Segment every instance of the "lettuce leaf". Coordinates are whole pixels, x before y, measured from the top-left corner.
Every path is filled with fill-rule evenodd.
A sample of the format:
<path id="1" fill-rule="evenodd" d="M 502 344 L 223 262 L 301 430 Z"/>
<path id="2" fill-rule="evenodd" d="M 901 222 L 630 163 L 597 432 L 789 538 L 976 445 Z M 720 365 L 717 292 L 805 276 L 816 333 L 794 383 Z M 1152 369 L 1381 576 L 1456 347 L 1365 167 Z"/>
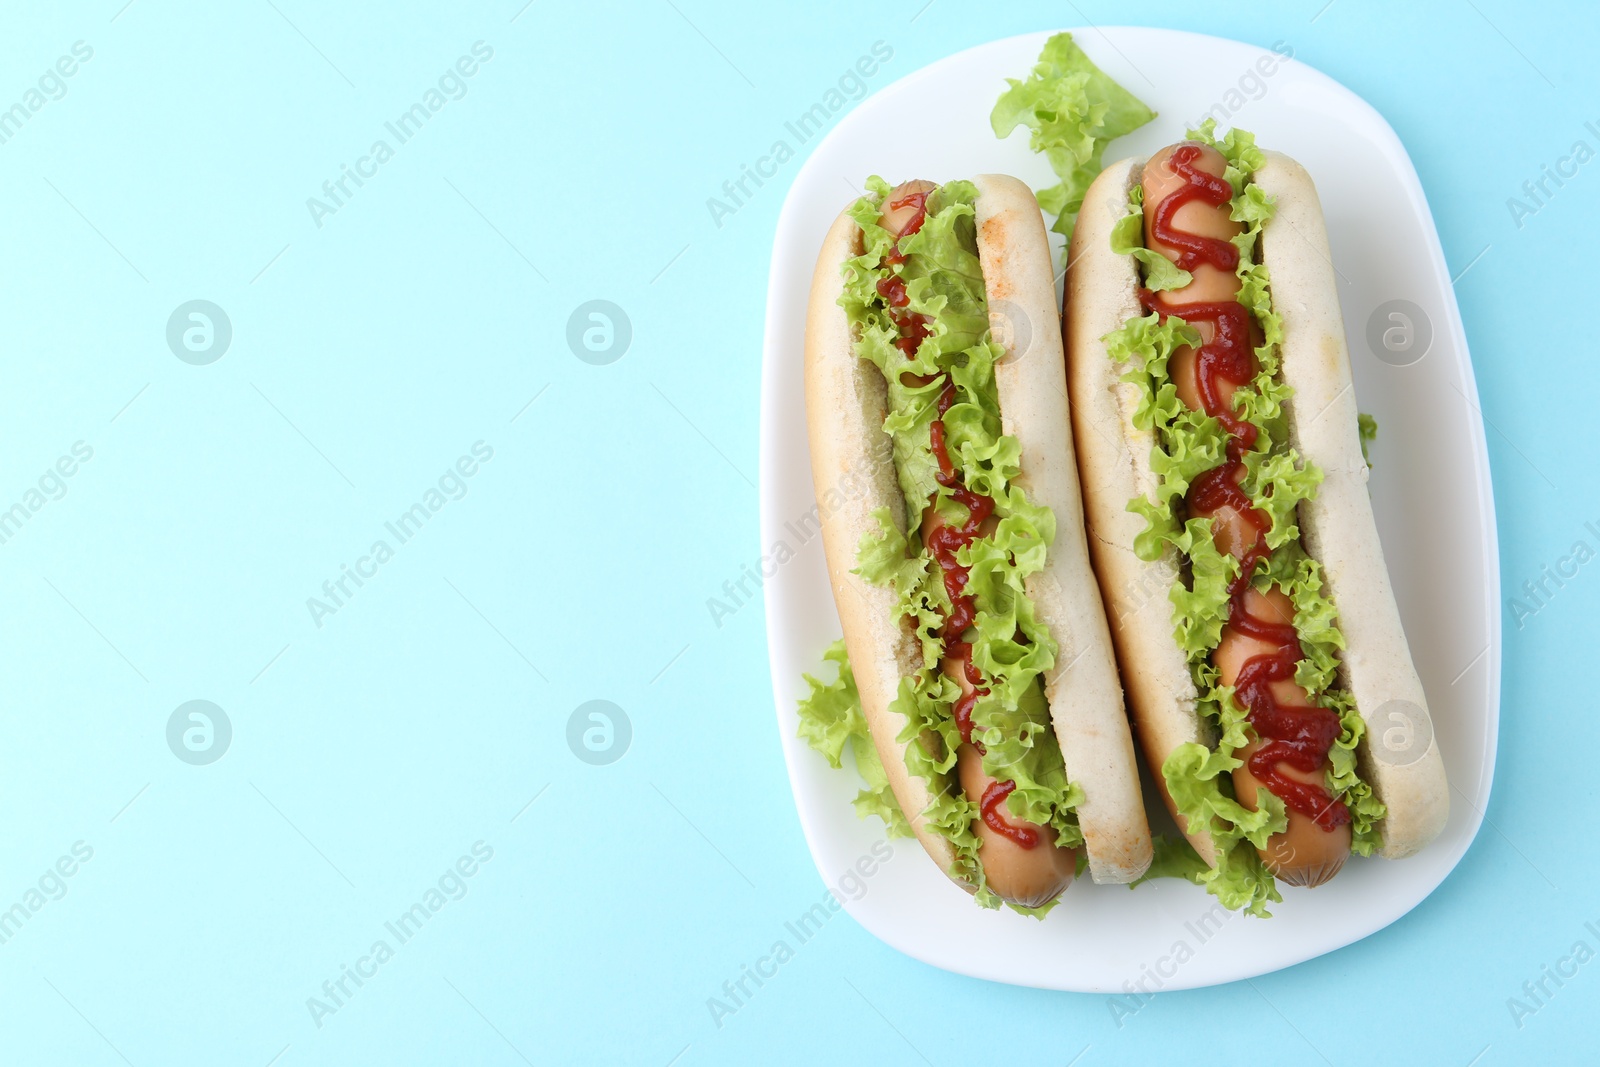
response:
<path id="1" fill-rule="evenodd" d="M 1130 189 L 1127 212 L 1114 224 L 1111 234 L 1111 245 L 1113 253 L 1133 256 L 1140 264 L 1145 287 L 1153 291 L 1173 290 L 1187 285 L 1192 279 L 1191 273 L 1178 267 L 1175 263 L 1159 253 L 1146 247 L 1143 242 L 1143 185 L 1135 182 Z"/>
<path id="2" fill-rule="evenodd" d="M 884 822 L 889 836 L 911 837 L 911 830 L 889 787 L 887 776 L 868 731 L 844 643 L 841 639 L 833 643 L 824 654 L 824 659 L 839 665 L 835 681 L 825 683 L 808 674 L 803 676 L 809 687 L 809 694 L 799 702 L 799 736 L 826 758 L 832 767 L 840 769 L 843 750 L 848 745 L 853 755 L 857 769 L 866 785 L 852 803 L 860 817 L 877 816 Z"/>
<path id="3" fill-rule="evenodd" d="M 1383 844 L 1378 825 L 1386 814 L 1386 808 L 1373 794 L 1371 785 L 1358 775 L 1355 750 L 1365 731 L 1365 724 L 1352 696 L 1346 690 L 1328 692 L 1325 704 L 1340 711 L 1342 732 L 1330 751 L 1332 769 L 1329 778 L 1329 787 L 1336 795 L 1342 792 L 1344 801 L 1352 814 L 1352 851 L 1368 857 Z"/>
<path id="4" fill-rule="evenodd" d="M 1260 810 L 1249 812 L 1233 795 L 1231 771 L 1242 764 L 1235 753 L 1255 737 L 1246 716 L 1210 661 L 1229 611 L 1227 589 L 1238 573 L 1238 561 L 1215 548 L 1208 519 L 1179 520 L 1181 504 L 1194 478 L 1224 461 L 1228 436 L 1218 420 L 1183 406 L 1169 371 L 1169 360 L 1178 347 L 1197 344 L 1199 334 L 1177 315 L 1134 316 L 1103 339 L 1111 359 L 1129 368 L 1122 378 L 1140 389 L 1133 422 L 1157 436 L 1150 463 L 1157 480 L 1156 492 L 1127 505 L 1147 523 L 1133 545 L 1140 558 L 1153 561 L 1172 548 L 1187 562 L 1188 575 L 1169 590 L 1175 639 L 1186 654 L 1198 693 L 1198 709 L 1219 733 L 1214 747 L 1186 743 L 1171 752 L 1161 771 L 1178 810 L 1192 827 L 1205 827 L 1218 851 L 1218 867 L 1201 871 L 1176 859 L 1168 867 L 1204 886 L 1226 906 L 1266 917 L 1266 903 L 1282 899 L 1256 851 L 1287 824 L 1283 801 L 1263 791 Z M 1258 591 L 1277 586 L 1292 600 L 1302 655 L 1294 680 L 1341 714 L 1341 734 L 1332 749 L 1326 784 L 1351 810 L 1353 850 L 1368 855 L 1380 842 L 1377 825 L 1386 812 L 1357 772 L 1355 752 L 1364 727 L 1350 694 L 1333 688 L 1344 643 L 1333 602 L 1325 595 L 1320 564 L 1304 553 L 1296 520 L 1299 505 L 1315 496 L 1323 474 L 1289 447 L 1285 404 L 1293 393 L 1278 375 L 1283 322 L 1273 306 L 1268 269 L 1254 258 L 1261 229 L 1273 216 L 1275 204 L 1249 177 L 1266 160 L 1251 134 L 1237 129 L 1218 139 L 1213 119 L 1187 135 L 1217 148 L 1227 160 L 1226 175 L 1233 189 L 1229 216 L 1245 226 L 1234 242 L 1239 251 L 1240 299 L 1260 326 L 1261 344 L 1254 349 L 1260 370 L 1252 382 L 1235 392 L 1235 414 L 1255 427 L 1258 439 L 1243 457 L 1243 490 L 1271 522 L 1265 538 L 1270 554 L 1250 579 Z M 1153 281 L 1170 283 L 1173 276 L 1153 260 L 1166 258 L 1131 246 L 1142 243 L 1142 194 L 1130 196 L 1128 213 L 1113 228 L 1112 251 L 1138 258 Z"/>
<path id="5" fill-rule="evenodd" d="M 1255 145 L 1255 139 L 1252 133 L 1235 128 L 1219 139 L 1215 134 L 1216 119 L 1207 119 L 1197 128 L 1188 129 L 1186 136 L 1190 139 L 1202 142 L 1216 149 L 1224 156 L 1228 164 L 1225 175 L 1233 189 L 1235 206 L 1245 193 L 1245 187 L 1251 174 L 1265 164 L 1265 153 Z"/>
<path id="6" fill-rule="evenodd" d="M 1375 442 L 1378 432 L 1378 426 L 1376 418 L 1366 413 L 1358 413 L 1358 432 L 1363 458 L 1370 470 L 1372 466 L 1369 451 L 1370 446 Z"/>
<path id="7" fill-rule="evenodd" d="M 991 125 L 996 137 L 1005 138 L 1020 124 L 1029 128 L 1031 150 L 1044 153 L 1061 182 L 1037 193 L 1041 207 L 1057 217 L 1052 229 L 1069 237 L 1089 185 L 1102 169 L 1102 157 L 1107 144 L 1152 120 L 1156 114 L 1097 67 L 1072 40 L 1070 33 L 1059 33 L 1049 38 L 1027 80 L 1006 79 L 1009 85 L 991 112 Z"/>

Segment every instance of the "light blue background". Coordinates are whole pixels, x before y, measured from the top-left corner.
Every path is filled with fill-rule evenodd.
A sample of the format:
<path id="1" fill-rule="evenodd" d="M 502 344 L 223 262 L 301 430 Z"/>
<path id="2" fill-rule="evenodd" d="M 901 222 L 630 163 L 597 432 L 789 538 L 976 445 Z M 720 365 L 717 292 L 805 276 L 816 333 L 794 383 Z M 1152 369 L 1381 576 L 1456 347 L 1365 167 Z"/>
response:
<path id="1" fill-rule="evenodd" d="M 1146 22 L 1292 48 L 1375 104 L 1400 133 L 1422 176 L 1453 271 L 1477 261 L 1457 285 L 1489 429 L 1507 595 L 1600 526 L 1591 309 L 1600 163 L 1590 163 L 1519 229 L 1505 202 L 1600 122 L 1594 13 L 1583 4 L 1308 2 L 1197 14 L 1198 4 L 1020 4 L 990 15 L 950 0 L 768 7 L 694 0 L 563 6 L 545 0 L 439 5 L 105 1 L 7 6 L 0 18 L 0 108 L 15 102 L 78 40 L 94 55 L 1 149 L 0 509 L 12 505 L 78 440 L 94 454 L 0 551 L 0 910 L 81 840 L 94 854 L 0 949 L 0 1062 L 98 1065 L 611 1062 L 1123 1063 L 1251 1049 L 1306 1062 L 1507 1063 L 1590 1056 L 1600 963 L 1589 963 L 1519 1028 L 1506 1003 L 1596 925 L 1594 646 L 1600 564 L 1588 564 L 1521 627 L 1506 613 L 1502 732 L 1490 820 L 1454 875 L 1412 915 L 1359 945 L 1251 983 L 1163 996 L 1118 1027 L 1105 997 L 1050 994 L 955 978 L 902 957 L 839 916 L 719 1029 L 705 1004 L 824 890 L 801 838 L 776 741 L 760 608 L 714 623 L 705 602 L 759 555 L 755 486 L 760 347 L 770 240 L 795 160 L 719 229 L 704 204 L 879 38 L 895 49 L 874 88 L 961 48 L 1015 33 L 1095 22 Z M 319 229 L 305 205 L 446 71 L 480 39 L 494 58 Z M 305 606 L 479 440 L 494 457 L 320 629 Z M 306 1005 L 479 840 L 494 858 L 319 1029 Z M 614 700 L 633 722 L 632 748 L 610 767 L 580 763 L 565 743 L 567 716 L 589 699 Z M 232 747 L 209 767 L 180 763 L 164 741 L 168 715 L 189 699 L 215 700 L 232 719 Z M 632 347 L 608 367 L 577 360 L 564 339 L 572 309 L 595 297 L 616 301 L 633 322 Z M 167 316 L 191 298 L 225 308 L 235 336 L 220 362 L 192 367 L 166 347 Z"/>

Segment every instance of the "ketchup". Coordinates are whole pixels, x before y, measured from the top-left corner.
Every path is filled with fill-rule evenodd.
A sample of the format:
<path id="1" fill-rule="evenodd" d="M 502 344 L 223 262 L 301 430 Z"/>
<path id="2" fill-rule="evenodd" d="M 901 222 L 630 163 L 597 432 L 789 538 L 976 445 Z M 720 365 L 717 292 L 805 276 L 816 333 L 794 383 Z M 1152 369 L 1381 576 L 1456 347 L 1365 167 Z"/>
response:
<path id="1" fill-rule="evenodd" d="M 929 333 L 927 326 L 929 320 L 926 316 L 903 310 L 909 301 L 904 281 L 896 275 L 878 281 L 876 290 L 889 306 L 891 319 L 899 329 L 900 335 L 894 343 L 908 358 L 914 358 L 917 349 Z M 912 220 L 920 225 L 921 215 Z"/>
<path id="2" fill-rule="evenodd" d="M 1200 146 L 1188 144 L 1177 147 L 1170 155 L 1169 162 L 1173 172 L 1187 182 L 1185 187 L 1172 194 L 1158 207 L 1152 232 L 1158 240 L 1180 249 L 1176 266 L 1190 272 L 1203 261 L 1226 272 L 1236 269 L 1238 262 L 1238 250 L 1231 241 L 1194 234 L 1177 229 L 1173 223 L 1176 212 L 1193 199 L 1214 207 L 1229 203 L 1233 194 L 1230 182 L 1199 169 L 1195 165 L 1201 154 Z"/>
<path id="3" fill-rule="evenodd" d="M 1338 713 L 1330 708 L 1282 705 L 1273 694 L 1272 683 L 1292 680 L 1302 653 L 1294 625 L 1259 618 L 1248 611 L 1244 599 L 1257 564 L 1270 555 L 1265 539 L 1271 518 L 1253 506 L 1240 484 L 1244 454 L 1256 444 L 1258 428 L 1238 416 L 1224 393 L 1224 383 L 1240 386 L 1250 381 L 1257 369 L 1251 348 L 1251 320 L 1248 310 L 1236 300 L 1170 306 L 1154 292 L 1139 290 L 1144 309 L 1213 325 L 1212 339 L 1201 346 L 1196 357 L 1196 384 L 1204 412 L 1217 419 L 1230 434 L 1224 463 L 1192 479 L 1186 502 L 1191 513 L 1210 517 L 1226 506 L 1238 513 L 1255 533 L 1249 544 L 1232 547 L 1240 563 L 1239 574 L 1229 586 L 1228 626 L 1238 633 L 1277 647 L 1245 661 L 1235 681 L 1235 697 L 1263 744 L 1246 762 L 1250 771 L 1289 808 L 1310 816 L 1325 832 L 1352 821 L 1347 806 L 1318 785 L 1301 782 L 1282 773 L 1280 763 L 1308 773 L 1321 768 L 1342 728 Z M 1237 269 L 1238 249 L 1229 241 L 1189 233 L 1173 226 L 1175 212 L 1192 199 L 1217 207 L 1229 201 L 1233 193 L 1228 182 L 1195 167 L 1201 148 L 1182 144 L 1169 156 L 1173 171 L 1188 182 L 1157 207 L 1152 236 L 1178 249 L 1177 266 L 1190 271 L 1203 262 L 1224 270 Z"/>
<path id="4" fill-rule="evenodd" d="M 977 620 L 976 598 L 965 592 L 970 569 L 957 563 L 957 552 L 979 538 L 982 525 L 994 512 L 995 500 L 964 486 L 949 454 L 943 418 L 956 399 L 956 388 L 946 372 L 934 377 L 915 379 L 919 387 L 944 380 L 937 402 L 937 416 L 930 425 L 930 448 L 939 468 L 935 478 L 969 514 L 963 524 L 938 523 L 927 536 L 930 552 L 941 571 L 943 585 L 952 606 L 941 624 L 942 656 L 960 660 L 964 677 L 973 688 L 956 700 L 952 712 L 963 743 L 973 744 L 982 755 L 984 745 L 973 741 L 972 714 L 978 698 L 990 692 L 972 658 L 974 651 L 963 635 Z M 909 302 L 904 280 L 893 274 L 879 281 L 876 288 L 900 334 L 894 344 L 911 359 L 929 333 L 927 317 L 904 310 Z M 1003 815 L 1002 804 L 1015 788 L 1014 781 L 993 781 L 985 791 L 979 806 L 984 823 L 1025 850 L 1038 846 L 1041 834 L 1031 827 L 1012 825 Z M 917 209 L 901 232 L 900 237 L 919 231 L 926 219 L 926 192 L 913 192 L 889 202 L 891 211 L 912 205 Z M 892 250 L 883 257 L 885 265 L 904 262 L 898 238 Z"/>
<path id="5" fill-rule="evenodd" d="M 1011 781 L 994 781 L 988 786 L 983 795 L 980 807 L 983 820 L 992 830 L 1006 837 L 1022 849 L 1031 850 L 1039 844 L 1040 834 L 1036 829 L 1026 826 L 1016 826 L 1007 822 L 1001 812 L 1001 805 L 1015 789 L 1015 783 Z"/>
<path id="6" fill-rule="evenodd" d="M 1251 324 L 1248 310 L 1238 301 L 1188 304 L 1173 308 L 1148 290 L 1140 289 L 1141 301 L 1146 310 L 1161 310 L 1164 318 L 1168 312 L 1182 311 L 1180 317 L 1190 323 L 1205 321 L 1213 324 L 1213 340 L 1201 346 L 1197 359 L 1197 384 L 1204 410 L 1218 419 L 1247 451 L 1257 439 L 1257 427 L 1236 415 L 1230 404 L 1224 402 L 1220 389 L 1221 380 L 1244 384 L 1254 376 L 1255 366 L 1251 350 Z"/>
<path id="7" fill-rule="evenodd" d="M 897 210 L 909 206 L 914 206 L 914 213 L 902 230 L 890 252 L 883 257 L 883 261 L 887 264 L 903 263 L 906 257 L 899 249 L 899 238 L 919 231 L 926 219 L 926 203 L 928 192 L 911 191 L 889 202 L 889 210 Z"/>
<path id="8" fill-rule="evenodd" d="M 958 526 L 945 523 L 938 524 L 927 537 L 930 552 L 941 570 L 943 585 L 952 605 L 940 628 L 944 655 L 962 661 L 964 675 L 974 689 L 958 698 L 952 711 L 964 742 L 973 743 L 971 714 L 978 697 L 990 691 L 982 686 L 983 677 L 973 663 L 971 644 L 963 639 L 964 632 L 975 623 L 977 610 L 974 598 L 965 591 L 970 570 L 957 562 L 956 555 L 959 549 L 978 539 L 982 523 L 994 512 L 994 499 L 969 489 L 961 483 L 948 452 L 943 417 L 955 399 L 955 384 L 947 380 L 938 399 L 938 417 L 930 425 L 930 446 L 939 467 L 936 480 L 951 491 L 953 498 L 969 510 L 966 522 Z"/>

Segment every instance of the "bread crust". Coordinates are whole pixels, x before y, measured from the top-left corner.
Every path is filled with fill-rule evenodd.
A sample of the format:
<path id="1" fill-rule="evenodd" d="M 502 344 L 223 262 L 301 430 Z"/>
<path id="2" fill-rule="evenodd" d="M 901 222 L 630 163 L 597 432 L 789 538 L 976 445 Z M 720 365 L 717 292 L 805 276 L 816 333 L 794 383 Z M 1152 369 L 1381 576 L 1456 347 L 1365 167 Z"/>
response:
<path id="1" fill-rule="evenodd" d="M 1277 200 L 1277 211 L 1261 232 L 1261 257 L 1269 272 L 1274 307 L 1283 320 L 1282 375 L 1295 394 L 1289 404 L 1291 442 L 1306 462 L 1322 469 L 1325 478 L 1315 498 L 1300 505 L 1297 518 L 1306 552 L 1319 561 L 1348 646 L 1340 657 L 1337 684 L 1353 694 L 1368 729 L 1358 751 L 1360 772 L 1390 812 L 1379 826 L 1384 858 L 1400 858 L 1418 851 L 1438 834 L 1448 817 L 1448 787 L 1420 680 L 1411 661 L 1372 514 L 1357 426 L 1357 411 L 1338 298 L 1320 203 L 1308 173 L 1288 156 L 1272 152 L 1251 179 Z M 1138 388 L 1122 381 L 1100 338 L 1139 313 L 1137 262 L 1110 251 L 1110 228 L 1126 211 L 1128 190 L 1139 180 L 1144 161 L 1129 159 L 1107 166 L 1086 195 L 1071 246 L 1066 324 L 1069 376 L 1091 544 L 1141 742 L 1157 779 L 1168 754 L 1186 740 L 1214 744 L 1182 653 L 1173 638 L 1166 592 L 1178 571 L 1175 551 L 1153 564 L 1138 560 L 1131 548 L 1144 520 L 1124 509 L 1130 499 L 1151 494 L 1156 480 L 1148 461 L 1156 436 L 1131 425 Z M 1206 862 L 1216 863 L 1208 833 L 1184 830 Z"/>
<path id="2" fill-rule="evenodd" d="M 1045 690 L 1069 778 L 1083 789 L 1085 798 L 1078 810 L 1092 877 L 1098 882 L 1130 882 L 1148 869 L 1151 846 L 1128 725 L 1097 587 L 1089 564 L 1068 416 L 1060 333 L 1048 241 L 1036 201 L 1026 185 L 1006 175 L 978 175 L 975 214 L 979 250 L 996 338 L 1009 349 L 995 369 L 1004 432 L 1019 438 L 1023 474 L 1016 480 L 1034 502 L 1052 508 L 1058 528 L 1044 568 L 1026 580 L 1026 590 L 1060 648 L 1055 666 L 1045 677 Z M 843 291 L 842 264 L 861 247 L 859 230 L 848 214 L 840 214 L 823 242 L 810 294 L 805 351 L 806 404 L 814 483 L 818 499 L 853 476 L 844 505 L 822 516 L 823 540 L 832 588 L 868 726 L 898 803 L 930 856 L 949 875 L 955 858 L 949 842 L 927 828 L 921 814 L 932 800 L 926 784 L 905 767 L 904 717 L 889 710 L 901 680 L 921 670 L 921 649 L 907 622 L 898 616 L 896 595 L 853 574 L 860 537 L 879 528 L 871 513 L 885 507 L 902 534 L 909 524 L 894 469 L 890 439 L 881 429 L 887 413 L 887 390 L 879 370 L 855 355 L 848 317 L 837 301 Z"/>

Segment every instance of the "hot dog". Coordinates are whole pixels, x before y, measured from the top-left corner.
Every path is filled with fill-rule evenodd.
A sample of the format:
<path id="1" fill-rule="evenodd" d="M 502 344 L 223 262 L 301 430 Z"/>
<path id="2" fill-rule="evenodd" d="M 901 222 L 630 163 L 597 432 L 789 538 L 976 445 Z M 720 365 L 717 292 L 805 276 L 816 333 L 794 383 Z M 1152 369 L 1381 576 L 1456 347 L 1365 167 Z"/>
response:
<path id="1" fill-rule="evenodd" d="M 814 276 L 806 332 L 805 402 L 817 500 L 833 502 L 820 519 L 830 579 L 844 635 L 839 682 L 818 683 L 801 707 L 801 732 L 836 763 L 847 736 L 870 786 L 857 805 L 916 835 L 940 869 L 982 903 L 1042 915 L 1069 885 L 1083 860 L 1095 881 L 1130 883 L 1146 870 L 1152 855 L 1129 731 L 1099 591 L 1090 570 L 1070 434 L 1050 253 L 1038 204 L 1026 186 L 1009 176 L 981 175 L 968 182 L 869 182 L 869 193 L 843 212 L 825 237 Z M 836 491 L 846 480 L 863 488 L 850 494 Z"/>
<path id="2" fill-rule="evenodd" d="M 1088 189 L 1070 246 L 1064 322 L 1076 440 L 1093 553 L 1140 742 L 1175 819 L 1204 864 L 1193 875 L 1229 905 L 1263 915 L 1277 885 L 1316 886 L 1335 876 L 1351 851 L 1397 858 L 1418 851 L 1440 831 L 1448 816 L 1448 790 L 1420 681 L 1410 659 L 1370 507 L 1348 358 L 1320 204 L 1307 172 L 1287 156 L 1263 152 L 1240 130 L 1218 139 L 1211 122 L 1143 162 L 1128 159 L 1107 167 Z M 1397 751 L 1372 739 L 1400 708 L 1422 751 Z"/>

